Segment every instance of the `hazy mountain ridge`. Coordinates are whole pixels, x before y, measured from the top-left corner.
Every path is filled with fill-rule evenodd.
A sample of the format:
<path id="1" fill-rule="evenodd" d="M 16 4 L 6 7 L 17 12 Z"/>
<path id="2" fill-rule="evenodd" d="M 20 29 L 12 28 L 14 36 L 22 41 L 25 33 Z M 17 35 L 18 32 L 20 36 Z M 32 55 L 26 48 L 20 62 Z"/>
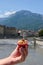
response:
<path id="1" fill-rule="evenodd" d="M 4 25 L 9 26 L 15 27 L 19 29 L 24 29 L 33 30 L 37 30 L 43 28 L 43 16 L 39 14 L 30 12 L 31 11 L 24 10 L 23 10 L 16 12 L 16 13 L 9 16 L 9 17 L 2 19 L 1 17 L 0 22 L 0 24 Z"/>

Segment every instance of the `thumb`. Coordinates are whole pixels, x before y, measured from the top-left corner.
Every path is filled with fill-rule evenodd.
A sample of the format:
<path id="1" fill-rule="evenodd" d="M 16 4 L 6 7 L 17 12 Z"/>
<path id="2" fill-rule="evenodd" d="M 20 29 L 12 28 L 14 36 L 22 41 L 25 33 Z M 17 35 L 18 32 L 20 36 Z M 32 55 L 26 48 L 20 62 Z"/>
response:
<path id="1" fill-rule="evenodd" d="M 19 50 L 20 54 L 21 52 L 21 58 L 23 62 L 25 59 L 25 51 L 23 47 L 22 46 Z"/>

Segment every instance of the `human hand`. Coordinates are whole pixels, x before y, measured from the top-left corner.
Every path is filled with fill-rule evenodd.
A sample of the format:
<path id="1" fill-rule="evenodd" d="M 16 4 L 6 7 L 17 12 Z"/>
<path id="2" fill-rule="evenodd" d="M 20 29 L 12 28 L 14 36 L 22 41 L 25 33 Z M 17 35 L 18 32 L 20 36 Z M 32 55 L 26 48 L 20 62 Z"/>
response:
<path id="1" fill-rule="evenodd" d="M 12 65 L 23 62 L 23 60 L 24 62 L 28 54 L 28 45 L 26 44 L 24 48 L 24 44 L 22 47 L 21 45 L 17 45 L 16 49 L 9 55 L 10 56 L 2 59 L 0 59 L 0 65 Z M 27 43 L 27 40 L 24 42 Z M 20 43 L 20 42 L 19 41 L 19 43 Z"/>
<path id="2" fill-rule="evenodd" d="M 21 47 L 20 49 L 18 45 L 15 50 L 12 52 L 10 56 L 9 56 L 11 61 L 11 65 L 14 64 L 12 65 L 19 63 L 24 62 L 28 54 L 28 46 L 24 46 L 26 47 L 24 48 Z M 19 50 L 17 49 L 19 48 Z"/>

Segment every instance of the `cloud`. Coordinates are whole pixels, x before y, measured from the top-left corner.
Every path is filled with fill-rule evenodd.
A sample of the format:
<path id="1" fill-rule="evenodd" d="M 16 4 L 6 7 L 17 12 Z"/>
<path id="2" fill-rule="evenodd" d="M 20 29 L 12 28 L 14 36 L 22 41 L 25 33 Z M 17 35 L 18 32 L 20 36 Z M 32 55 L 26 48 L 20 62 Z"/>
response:
<path id="1" fill-rule="evenodd" d="M 9 11 L 4 14 L 6 16 L 12 15 L 10 14 L 15 14 L 17 12 L 15 11 Z"/>
<path id="2" fill-rule="evenodd" d="M 15 11 L 8 11 L 3 14 L 0 14 L 0 18 L 2 18 L 10 16 L 11 14 L 15 14 L 17 12 Z"/>

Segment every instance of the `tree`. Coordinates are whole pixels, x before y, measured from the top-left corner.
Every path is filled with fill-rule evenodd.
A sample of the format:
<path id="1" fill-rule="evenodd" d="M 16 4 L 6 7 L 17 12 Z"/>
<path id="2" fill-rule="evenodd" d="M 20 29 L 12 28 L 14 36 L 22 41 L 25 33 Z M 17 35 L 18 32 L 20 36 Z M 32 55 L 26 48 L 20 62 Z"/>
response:
<path id="1" fill-rule="evenodd" d="M 43 29 L 39 30 L 39 36 L 42 37 L 43 35 Z"/>

